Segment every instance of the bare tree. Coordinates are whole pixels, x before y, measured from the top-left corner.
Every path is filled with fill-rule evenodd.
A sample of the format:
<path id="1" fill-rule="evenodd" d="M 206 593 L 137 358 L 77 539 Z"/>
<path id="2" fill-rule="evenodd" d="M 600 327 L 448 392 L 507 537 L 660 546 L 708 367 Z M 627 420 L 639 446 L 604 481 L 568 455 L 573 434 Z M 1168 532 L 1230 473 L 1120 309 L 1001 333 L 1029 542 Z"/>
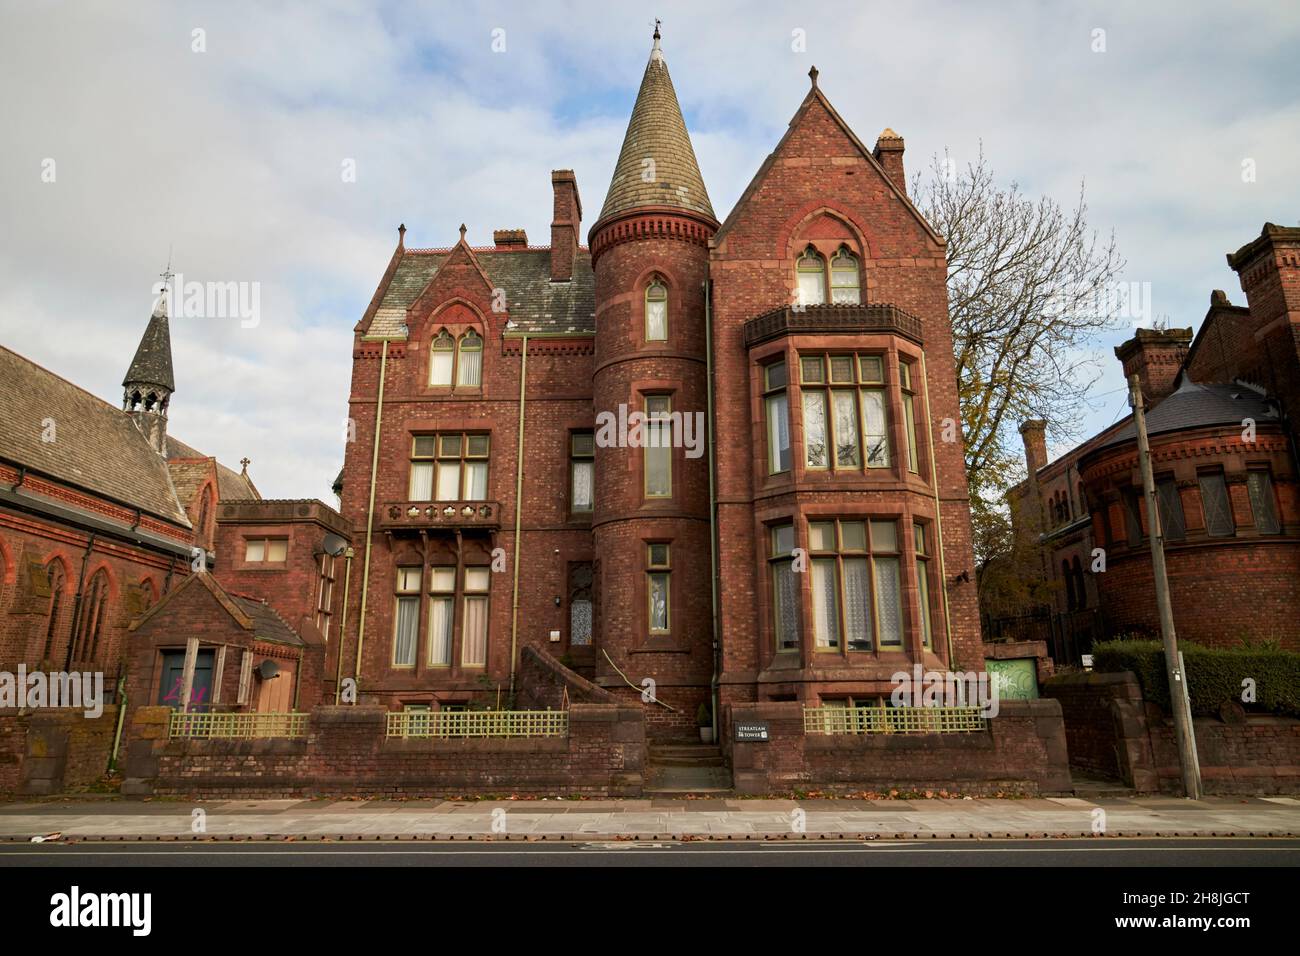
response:
<path id="1" fill-rule="evenodd" d="M 990 508 L 1002 511 L 1005 493 L 1024 473 L 1017 432 L 1020 421 L 1043 418 L 1056 437 L 1076 436 L 1082 411 L 1090 405 L 1086 392 L 1099 373 L 1094 345 L 1097 335 L 1113 326 L 1125 303 L 1118 301 L 1116 280 L 1125 263 L 1117 251 L 1113 235 L 1103 241 L 1089 225 L 1082 184 L 1076 206 L 1068 212 L 1048 196 L 1035 201 L 1023 196 L 1015 183 L 1000 188 L 981 151 L 977 160 L 962 171 L 947 157 L 934 157 L 929 168 L 913 178 L 912 195 L 918 207 L 947 242 L 949 297 L 969 485 L 977 521 Z M 987 536 L 982 548 L 996 545 L 997 536 Z M 976 556 L 983 563 L 993 555 L 985 552 Z"/>

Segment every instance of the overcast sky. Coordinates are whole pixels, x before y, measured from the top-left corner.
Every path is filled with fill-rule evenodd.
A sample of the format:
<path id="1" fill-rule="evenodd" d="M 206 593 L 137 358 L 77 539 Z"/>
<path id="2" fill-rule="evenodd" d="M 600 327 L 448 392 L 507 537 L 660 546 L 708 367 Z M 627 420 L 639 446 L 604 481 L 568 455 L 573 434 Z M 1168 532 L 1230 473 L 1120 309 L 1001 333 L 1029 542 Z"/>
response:
<path id="1" fill-rule="evenodd" d="M 463 220 L 474 245 L 489 245 L 493 228 L 525 227 L 533 243 L 549 242 L 551 168 L 575 168 L 589 224 L 600 208 L 649 49 L 654 16 L 663 18 L 663 45 L 716 213 L 724 218 L 804 97 L 814 62 L 824 91 L 866 143 L 888 125 L 906 138 L 909 172 L 946 149 L 962 165 L 982 146 L 999 180 L 1071 204 L 1084 181 L 1093 225 L 1116 235 L 1129 282 L 1150 283 L 1153 314 L 1175 325 L 1200 325 L 1213 287 L 1245 300 L 1223 256 L 1258 235 L 1263 223 L 1300 224 L 1300 4 L 1288 3 L 660 3 L 635 7 L 610 3 L 249 4 L 5 2 L 0 19 L 0 342 L 113 402 L 152 305 L 152 289 L 169 256 L 186 281 L 259 283 L 260 323 L 247 329 L 237 318 L 178 318 L 171 324 L 177 391 L 171 407 L 170 432 L 235 467 L 244 455 L 265 497 L 323 497 L 341 463 L 353 332 L 406 222 L 408 247 L 449 246 Z M 1110 348 L 1132 333 L 1128 328 L 1097 342 L 1104 372 L 1085 431 L 1103 427 L 1123 412 L 1122 378 Z"/>

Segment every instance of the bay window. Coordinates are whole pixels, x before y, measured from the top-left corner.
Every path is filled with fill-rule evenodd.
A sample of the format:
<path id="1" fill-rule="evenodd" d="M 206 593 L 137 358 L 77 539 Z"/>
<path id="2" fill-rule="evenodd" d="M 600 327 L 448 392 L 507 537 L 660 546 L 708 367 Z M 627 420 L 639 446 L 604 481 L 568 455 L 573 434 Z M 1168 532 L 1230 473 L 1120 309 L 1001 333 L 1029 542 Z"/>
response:
<path id="1" fill-rule="evenodd" d="M 789 423 L 789 404 L 787 390 L 788 371 L 785 361 L 777 361 L 769 364 L 763 368 L 764 384 L 764 401 L 769 475 L 789 471 L 791 466 Z"/>
<path id="2" fill-rule="evenodd" d="M 817 651 L 860 650 L 900 648 L 902 643 L 901 575 L 897 524 L 896 520 L 816 520 L 809 522 L 809 547 L 812 571 L 814 646 Z"/>
<path id="3" fill-rule="evenodd" d="M 409 494 L 411 501 L 473 501 L 486 500 L 490 436 L 481 434 L 454 433 L 414 436 L 412 448 Z"/>

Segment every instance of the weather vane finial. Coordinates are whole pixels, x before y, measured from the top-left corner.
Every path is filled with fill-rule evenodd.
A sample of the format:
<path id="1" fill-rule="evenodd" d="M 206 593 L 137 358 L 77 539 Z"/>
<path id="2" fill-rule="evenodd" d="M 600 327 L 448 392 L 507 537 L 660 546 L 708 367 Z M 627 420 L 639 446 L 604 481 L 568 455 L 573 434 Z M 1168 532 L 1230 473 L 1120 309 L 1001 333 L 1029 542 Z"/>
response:
<path id="1" fill-rule="evenodd" d="M 661 39 L 660 28 L 661 24 L 661 20 L 659 18 L 655 18 L 655 28 L 653 36 L 653 39 L 657 40 Z"/>

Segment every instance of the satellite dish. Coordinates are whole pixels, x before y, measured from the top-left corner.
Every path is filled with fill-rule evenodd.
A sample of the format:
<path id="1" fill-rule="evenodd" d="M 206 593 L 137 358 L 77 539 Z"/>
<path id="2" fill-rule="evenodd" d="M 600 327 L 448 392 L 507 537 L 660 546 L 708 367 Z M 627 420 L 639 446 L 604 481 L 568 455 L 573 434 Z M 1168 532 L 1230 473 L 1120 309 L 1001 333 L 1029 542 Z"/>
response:
<path id="1" fill-rule="evenodd" d="M 348 546 L 348 542 L 342 536 L 332 533 L 328 533 L 323 540 L 321 547 L 324 552 L 334 557 L 338 557 L 344 553 Z"/>
<path id="2" fill-rule="evenodd" d="M 280 670 L 279 665 L 273 660 L 269 659 L 265 659 L 257 666 L 257 676 L 262 680 L 267 680 L 275 678 L 279 676 Z"/>

